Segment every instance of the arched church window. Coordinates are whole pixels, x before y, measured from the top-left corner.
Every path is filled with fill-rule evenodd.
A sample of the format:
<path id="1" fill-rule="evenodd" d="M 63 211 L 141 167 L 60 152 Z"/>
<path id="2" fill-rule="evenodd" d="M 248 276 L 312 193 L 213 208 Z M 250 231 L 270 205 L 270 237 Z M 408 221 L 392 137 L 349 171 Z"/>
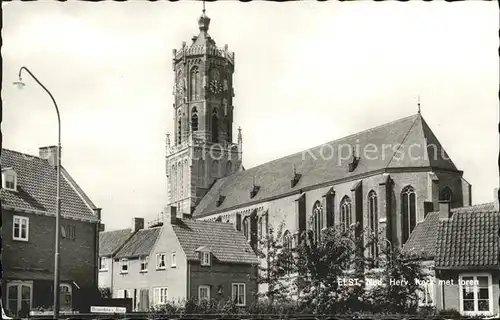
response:
<path id="1" fill-rule="evenodd" d="M 219 162 L 216 160 L 215 159 L 212 163 L 212 169 L 211 167 L 212 171 L 211 169 L 212 176 L 213 178 L 217 178 L 219 175 Z"/>
<path id="2" fill-rule="evenodd" d="M 218 142 L 219 132 L 219 122 L 217 109 L 214 109 L 212 115 L 212 142 L 216 143 Z"/>
<path id="3" fill-rule="evenodd" d="M 184 171 L 183 168 L 183 163 L 181 162 L 180 161 L 178 165 L 179 171 L 178 180 L 178 184 L 180 188 L 180 198 L 182 199 L 184 195 L 184 191 L 183 176 Z"/>
<path id="4" fill-rule="evenodd" d="M 378 257 L 378 247 L 377 243 L 378 233 L 378 201 L 376 192 L 372 189 L 368 194 L 368 207 L 369 227 L 374 236 L 372 240 L 373 243 L 370 245 L 369 252 L 370 258 L 374 258 Z"/>
<path id="5" fill-rule="evenodd" d="M 313 211 L 312 220 L 313 225 L 314 241 L 319 242 L 321 238 L 321 234 L 323 226 L 324 212 L 323 208 L 319 201 L 316 201 L 313 207 Z"/>
<path id="6" fill-rule="evenodd" d="M 351 216 L 351 199 L 347 196 L 346 196 L 341 200 L 340 207 L 340 224 L 343 231 L 347 231 L 349 228 L 351 224 L 352 219 Z"/>
<path id="7" fill-rule="evenodd" d="M 175 185 L 176 187 L 175 181 L 176 173 L 175 169 L 175 165 L 172 165 L 171 170 L 171 172 L 169 178 L 170 182 L 171 192 L 172 201 L 175 201 L 176 199 L 176 192 Z"/>
<path id="8" fill-rule="evenodd" d="M 229 160 L 226 164 L 226 174 L 228 174 L 228 175 L 232 173 L 232 162 L 230 161 Z"/>
<path id="9" fill-rule="evenodd" d="M 248 240 L 250 239 L 250 227 L 249 218 L 248 216 L 243 219 L 243 229 L 244 235 L 247 241 Z"/>
<path id="10" fill-rule="evenodd" d="M 226 117 L 225 122 L 226 126 L 226 130 L 228 138 L 228 141 L 231 142 L 232 142 L 232 134 L 230 118 L 228 117 Z"/>
<path id="11" fill-rule="evenodd" d="M 439 198 L 440 201 L 445 201 L 452 202 L 452 192 L 450 188 L 446 186 L 446 187 L 441 190 Z"/>
<path id="12" fill-rule="evenodd" d="M 190 76 L 190 86 L 191 100 L 199 100 L 201 96 L 201 78 L 199 69 L 196 65 L 191 69 Z"/>
<path id="13" fill-rule="evenodd" d="M 291 251 L 293 247 L 293 239 L 291 235 L 290 231 L 286 230 L 283 235 L 283 249 L 287 250 L 287 255 L 285 263 L 285 272 L 286 274 L 290 274 L 292 270 L 292 265 L 293 261 L 292 260 Z"/>
<path id="14" fill-rule="evenodd" d="M 406 186 L 403 190 L 401 194 L 401 210 L 402 244 L 405 244 L 416 225 L 416 194 L 414 188 L 411 186 Z"/>
<path id="15" fill-rule="evenodd" d="M 198 116 L 196 112 L 193 112 L 191 119 L 191 127 L 193 132 L 199 131 L 198 130 Z"/>

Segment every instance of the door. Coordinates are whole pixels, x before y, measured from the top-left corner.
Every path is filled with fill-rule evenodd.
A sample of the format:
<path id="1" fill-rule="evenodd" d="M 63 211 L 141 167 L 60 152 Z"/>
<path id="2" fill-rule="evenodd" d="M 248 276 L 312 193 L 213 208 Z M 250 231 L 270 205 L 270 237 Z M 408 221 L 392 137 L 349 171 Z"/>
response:
<path id="1" fill-rule="evenodd" d="M 7 283 L 7 309 L 6 311 L 9 315 L 17 317 L 24 317 L 28 316 L 31 310 L 32 306 L 32 282 L 27 282 L 13 281 Z"/>
<path id="2" fill-rule="evenodd" d="M 139 311 L 145 312 L 149 311 L 149 290 L 147 289 L 140 289 L 140 296 L 139 307 Z"/>

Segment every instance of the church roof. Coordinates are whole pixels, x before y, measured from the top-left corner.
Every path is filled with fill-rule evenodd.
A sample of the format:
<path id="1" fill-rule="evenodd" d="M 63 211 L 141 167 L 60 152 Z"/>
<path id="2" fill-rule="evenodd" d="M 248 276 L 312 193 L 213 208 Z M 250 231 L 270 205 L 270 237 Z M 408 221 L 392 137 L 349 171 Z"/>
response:
<path id="1" fill-rule="evenodd" d="M 198 218 L 268 200 L 298 193 L 302 190 L 320 185 L 359 179 L 360 176 L 389 169 L 408 168 L 427 168 L 457 171 L 457 169 L 421 115 L 420 113 L 364 131 L 297 153 L 242 171 L 237 172 L 227 177 L 217 180 L 195 209 L 193 216 Z M 353 149 L 358 151 L 350 156 L 358 156 L 359 160 L 354 170 L 349 170 L 352 159 L 349 155 Z M 296 185 L 292 187 L 291 181 L 294 174 L 294 167 L 300 176 Z M 257 194 L 251 197 L 254 182 L 259 188 Z M 224 196 L 224 200 L 220 203 L 220 195 Z"/>

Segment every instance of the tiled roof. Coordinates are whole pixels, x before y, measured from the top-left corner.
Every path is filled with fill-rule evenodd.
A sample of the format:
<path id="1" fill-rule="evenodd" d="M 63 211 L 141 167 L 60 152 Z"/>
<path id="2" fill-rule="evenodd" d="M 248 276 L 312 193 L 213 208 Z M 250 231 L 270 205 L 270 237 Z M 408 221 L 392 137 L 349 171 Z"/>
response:
<path id="1" fill-rule="evenodd" d="M 405 244 L 403 248 L 404 251 L 415 253 L 419 255 L 423 258 L 427 258 L 431 259 L 434 258 L 436 251 L 436 242 L 438 237 L 439 221 L 439 212 L 431 212 L 426 216 L 425 220 L 417 224 L 414 230 L 411 234 L 408 240 Z"/>
<path id="2" fill-rule="evenodd" d="M 452 170 L 458 170 L 452 161 L 441 152 L 443 148 L 420 114 L 418 114 L 339 139 L 320 146 L 279 159 L 242 171 L 237 172 L 227 177 L 217 180 L 197 206 L 193 217 L 203 217 L 218 212 L 288 194 L 301 189 L 315 186 L 324 183 L 341 180 L 355 179 L 355 176 L 389 168 L 416 167 L 428 167 Z M 353 172 L 348 172 L 349 160 L 341 160 L 348 158 L 349 146 L 359 147 L 359 163 Z M 301 177 L 297 184 L 292 188 L 291 182 L 294 166 Z M 255 197 L 250 198 L 250 193 L 254 182 L 261 188 Z M 224 201 L 217 207 L 217 201 L 220 195 L 226 196 Z M 363 151 L 366 146 L 370 156 L 365 158 Z M 394 146 L 392 148 L 382 147 L 386 145 Z M 401 145 L 397 151 L 394 147 Z"/>
<path id="3" fill-rule="evenodd" d="M 245 238 L 242 232 L 236 231 L 232 224 L 185 219 L 178 219 L 176 224 L 173 224 L 172 227 L 185 253 L 188 260 L 199 260 L 196 250 L 203 246 L 208 247 L 211 251 L 216 260 L 223 262 L 255 264 L 258 263 L 257 257 Z"/>
<path id="4" fill-rule="evenodd" d="M 162 228 L 160 227 L 154 227 L 156 228 L 143 229 L 136 232 L 115 255 L 116 258 L 129 258 L 136 257 L 145 256 L 149 255 L 154 246 Z"/>
<path id="5" fill-rule="evenodd" d="M 457 210 L 454 214 L 452 218 L 446 221 L 441 221 L 439 226 L 437 244 L 435 263 L 436 268 L 444 269 L 453 268 L 498 268 L 499 265 L 498 258 L 500 243 L 498 235 L 498 231 L 500 227 L 500 215 L 498 210 L 492 210 L 488 204 L 474 208 Z M 480 208 L 485 208 L 482 212 Z"/>
<path id="6" fill-rule="evenodd" d="M 132 229 L 123 229 L 119 230 L 100 232 L 99 237 L 99 256 L 107 256 L 115 254 L 116 251 L 119 250 L 132 235 Z"/>
<path id="7" fill-rule="evenodd" d="M 2 149 L 1 156 L 1 162 L 2 168 L 11 168 L 17 173 L 17 192 L 1 189 L 0 196 L 3 205 L 7 205 L 23 209 L 32 210 L 43 211 L 48 213 L 55 214 L 56 208 L 56 188 L 57 178 L 56 169 L 50 165 L 48 161 L 37 157 L 6 149 Z M 87 201 L 88 198 L 76 184 L 73 179 L 69 179 L 69 175 L 65 170 L 61 170 L 61 211 L 62 215 L 67 217 L 82 218 L 98 221 L 92 209 L 96 207 L 89 201 Z"/>

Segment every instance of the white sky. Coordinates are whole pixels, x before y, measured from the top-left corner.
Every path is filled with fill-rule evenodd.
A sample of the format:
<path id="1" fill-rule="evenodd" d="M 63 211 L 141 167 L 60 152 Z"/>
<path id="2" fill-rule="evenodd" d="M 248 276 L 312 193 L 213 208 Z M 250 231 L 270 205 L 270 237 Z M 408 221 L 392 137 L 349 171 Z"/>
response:
<path id="1" fill-rule="evenodd" d="M 243 127 L 244 166 L 248 168 L 353 133 L 416 113 L 419 94 L 424 117 L 466 179 L 473 185 L 473 203 L 492 201 L 494 188 L 498 186 L 498 46 L 498 9 L 495 2 L 471 1 L 457 3 L 431 2 L 318 2 L 308 1 L 291 3 L 219 1 L 207 4 L 207 15 L 212 19 L 209 32 L 220 47 L 227 43 L 236 54 L 235 89 L 235 135 L 237 126 Z M 134 216 L 155 217 L 166 205 L 166 182 L 164 166 L 165 133 L 172 130 L 172 50 L 198 33 L 197 19 L 201 13 L 201 3 L 189 1 L 173 2 L 64 2 L 3 3 L 3 82 L 3 147 L 37 155 L 39 146 L 57 144 L 56 116 L 50 98 L 26 75 L 27 86 L 21 91 L 10 84 L 16 80 L 19 67 L 25 64 L 52 91 L 60 107 L 62 122 L 63 164 L 94 202 L 103 209 L 103 219 L 107 229 L 127 228 Z"/>

